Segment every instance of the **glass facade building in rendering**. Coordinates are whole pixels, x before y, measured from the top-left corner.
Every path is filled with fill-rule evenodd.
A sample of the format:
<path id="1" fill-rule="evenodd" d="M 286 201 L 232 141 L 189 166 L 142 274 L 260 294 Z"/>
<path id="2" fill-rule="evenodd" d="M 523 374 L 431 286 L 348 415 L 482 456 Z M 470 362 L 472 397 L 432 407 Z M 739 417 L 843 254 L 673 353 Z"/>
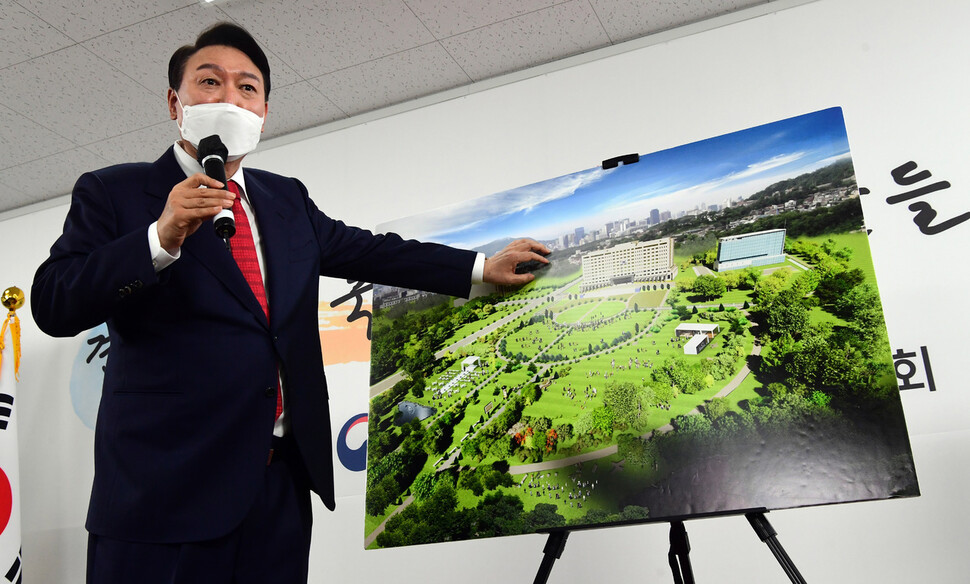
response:
<path id="1" fill-rule="evenodd" d="M 783 262 L 785 258 L 784 248 L 786 229 L 775 229 L 719 238 L 715 270 L 719 272 L 757 266 L 769 265 Z"/>

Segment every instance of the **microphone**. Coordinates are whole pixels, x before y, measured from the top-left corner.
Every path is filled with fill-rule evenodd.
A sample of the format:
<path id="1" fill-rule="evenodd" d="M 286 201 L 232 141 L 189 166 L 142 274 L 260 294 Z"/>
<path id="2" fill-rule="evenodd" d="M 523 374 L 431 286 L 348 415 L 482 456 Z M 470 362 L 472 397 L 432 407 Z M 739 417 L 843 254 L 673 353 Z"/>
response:
<path id="1" fill-rule="evenodd" d="M 228 156 L 228 150 L 218 135 L 212 135 L 200 140 L 197 152 L 197 158 L 207 176 L 227 185 L 227 179 L 225 173 L 225 162 Z M 236 232 L 232 209 L 223 209 L 214 217 L 214 228 L 216 235 L 225 241 L 227 248 L 229 247 L 229 240 Z"/>

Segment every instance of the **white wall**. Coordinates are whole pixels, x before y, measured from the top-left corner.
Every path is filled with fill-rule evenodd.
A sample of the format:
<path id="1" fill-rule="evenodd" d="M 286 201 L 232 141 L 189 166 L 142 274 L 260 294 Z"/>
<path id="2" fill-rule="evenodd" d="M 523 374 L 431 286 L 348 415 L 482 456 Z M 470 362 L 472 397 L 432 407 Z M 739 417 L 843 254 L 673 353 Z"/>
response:
<path id="1" fill-rule="evenodd" d="M 970 238 L 970 221 L 933 237 L 920 234 L 905 204 L 887 205 L 885 197 L 906 190 L 894 184 L 889 171 L 910 159 L 953 187 L 923 197 L 945 219 L 969 210 L 970 165 L 965 164 L 970 116 L 966 107 L 969 4 L 952 0 L 821 0 L 689 36 L 665 35 L 660 43 L 639 42 L 634 50 L 327 133 L 305 133 L 299 142 L 273 145 L 249 158 L 252 165 L 303 178 L 321 209 L 365 228 L 464 198 L 477 197 L 595 166 L 603 159 L 630 152 L 646 153 L 833 106 L 843 107 L 859 184 L 872 190 L 863 203 L 893 348 L 929 350 L 938 391 L 912 390 L 903 394 L 922 494 L 920 498 L 772 512 L 769 517 L 797 566 L 809 582 L 965 582 L 970 563 L 965 547 L 970 508 L 966 495 L 970 481 L 970 392 L 962 381 L 963 345 L 952 341 L 970 322 L 961 300 L 966 273 L 960 253 Z M 29 581 L 75 583 L 83 580 L 83 517 L 89 488 L 92 433 L 73 414 L 65 386 L 81 341 L 43 338 L 28 318 L 24 319 L 24 360 L 18 410 L 22 459 L 24 554 Z M 544 535 L 374 551 L 362 551 L 364 474 L 338 469 L 338 512 L 317 511 L 311 582 L 380 582 L 391 578 L 425 583 L 531 581 L 540 562 Z M 549 582 L 578 583 L 604 578 L 619 582 L 670 582 L 665 524 L 581 532 L 571 535 Z M 694 571 L 698 582 L 784 582 L 785 575 L 742 517 L 689 521 Z M 59 231 L 66 206 L 0 222 L 0 288 L 15 284 L 27 289 L 34 269 Z M 366 412 L 366 367 L 327 367 L 340 412 Z"/>

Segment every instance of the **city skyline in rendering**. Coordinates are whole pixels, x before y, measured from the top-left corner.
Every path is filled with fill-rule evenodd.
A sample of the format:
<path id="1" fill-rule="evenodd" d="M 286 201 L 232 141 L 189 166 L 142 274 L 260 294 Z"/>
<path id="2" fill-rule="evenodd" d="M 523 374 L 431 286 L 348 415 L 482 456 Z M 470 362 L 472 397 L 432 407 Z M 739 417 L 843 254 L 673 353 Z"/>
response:
<path id="1" fill-rule="evenodd" d="M 381 229 L 416 238 L 467 248 L 476 248 L 504 238 L 526 236 L 544 240 L 556 239 L 579 228 L 589 231 L 602 228 L 607 222 L 625 219 L 638 220 L 647 219 L 655 209 L 675 214 L 752 195 L 776 182 L 815 170 L 849 157 L 849 145 L 840 108 L 833 108 L 644 155 L 638 163 L 607 170 L 592 168 L 557 178 L 458 203 L 420 214 L 382 224 Z"/>

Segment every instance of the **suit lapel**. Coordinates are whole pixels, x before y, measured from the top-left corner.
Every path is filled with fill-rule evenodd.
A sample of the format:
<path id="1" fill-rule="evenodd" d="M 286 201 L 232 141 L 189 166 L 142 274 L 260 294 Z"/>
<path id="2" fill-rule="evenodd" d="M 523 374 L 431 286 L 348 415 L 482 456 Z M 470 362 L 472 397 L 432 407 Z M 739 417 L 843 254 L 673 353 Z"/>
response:
<path id="1" fill-rule="evenodd" d="M 146 210 L 153 221 L 159 218 L 164 208 L 169 193 L 173 186 L 184 179 L 184 174 L 179 166 L 174 154 L 173 147 L 170 147 L 151 167 L 149 179 L 146 183 L 145 191 L 148 196 Z"/>
<path id="2" fill-rule="evenodd" d="M 181 251 L 200 263 L 234 296 L 263 323 L 267 325 L 265 316 L 258 302 L 223 240 L 216 236 L 210 220 L 200 226 L 197 231 L 187 238 L 183 244 Z M 184 180 L 185 176 L 175 157 L 172 147 L 155 162 L 152 168 L 152 175 L 146 187 L 146 193 L 149 199 L 148 210 L 156 220 L 163 209 L 169 193 L 174 185 Z"/>

